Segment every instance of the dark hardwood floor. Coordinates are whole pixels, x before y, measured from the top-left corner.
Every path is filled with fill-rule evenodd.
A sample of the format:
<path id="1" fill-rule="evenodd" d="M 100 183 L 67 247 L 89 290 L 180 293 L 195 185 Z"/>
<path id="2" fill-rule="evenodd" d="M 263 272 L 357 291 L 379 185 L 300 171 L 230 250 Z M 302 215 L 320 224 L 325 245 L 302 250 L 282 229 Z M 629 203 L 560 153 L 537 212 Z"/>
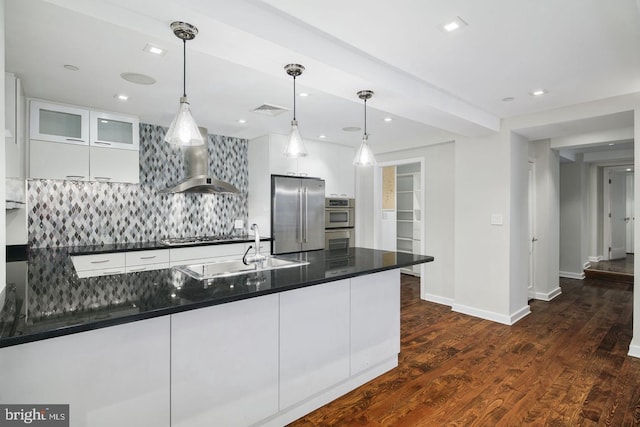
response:
<path id="1" fill-rule="evenodd" d="M 633 283 L 634 277 L 634 254 L 626 254 L 625 258 L 609 261 L 592 262 L 584 271 L 586 278 L 599 279 L 610 281 Z"/>
<path id="2" fill-rule="evenodd" d="M 632 285 L 595 279 L 576 280 L 561 279 L 562 294 L 551 302 L 531 301 L 531 314 L 511 327 L 452 312 L 448 307 L 419 300 L 419 279 L 402 275 L 401 348 L 398 367 L 291 424 L 295 426 L 544 426 L 623 426 L 640 425 L 640 360 L 626 355 L 632 334 Z"/>

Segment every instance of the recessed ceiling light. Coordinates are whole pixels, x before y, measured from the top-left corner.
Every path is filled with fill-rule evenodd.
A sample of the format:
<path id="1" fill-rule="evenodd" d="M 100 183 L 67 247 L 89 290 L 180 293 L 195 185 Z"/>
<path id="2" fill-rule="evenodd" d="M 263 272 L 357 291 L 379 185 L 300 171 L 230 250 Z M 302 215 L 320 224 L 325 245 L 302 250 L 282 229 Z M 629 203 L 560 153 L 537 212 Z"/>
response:
<path id="1" fill-rule="evenodd" d="M 361 128 L 356 126 L 350 126 L 346 127 L 343 127 L 342 130 L 348 132 L 356 132 L 361 130 Z"/>
<path id="2" fill-rule="evenodd" d="M 506 97 L 501 99 L 503 100 L 501 101 L 506 102 L 510 102 L 514 100 L 516 98 L 512 97 Z"/>
<path id="3" fill-rule="evenodd" d="M 102 123 L 106 123 L 104 124 L 108 123 L 108 120 L 102 119 L 99 121 Z"/>
<path id="4" fill-rule="evenodd" d="M 71 71 L 78 71 L 79 69 L 80 68 L 74 65 L 68 64 L 66 64 L 65 63 L 64 68 Z"/>
<path id="5" fill-rule="evenodd" d="M 144 85 L 151 85 L 156 83 L 156 81 L 153 77 L 146 75 L 137 73 L 129 72 L 125 72 L 120 75 L 123 79 L 132 83 Z"/>
<path id="6" fill-rule="evenodd" d="M 529 94 L 532 96 L 540 96 L 544 95 L 548 93 L 548 91 L 544 89 L 536 89 Z"/>
<path id="7" fill-rule="evenodd" d="M 446 32 L 452 32 L 461 28 L 468 25 L 463 19 L 458 16 L 457 17 L 450 21 L 442 25 L 441 28 Z"/>
<path id="8" fill-rule="evenodd" d="M 629 172 L 633 170 L 631 168 L 627 168 L 626 171 Z"/>
<path id="9" fill-rule="evenodd" d="M 115 98 L 122 101 L 125 101 L 129 99 L 128 95 L 122 94 L 118 94 L 114 95 Z"/>
<path id="10" fill-rule="evenodd" d="M 243 124 L 247 123 L 247 120 L 245 119 L 238 119 L 238 123 Z"/>
<path id="11" fill-rule="evenodd" d="M 319 138 L 322 139 L 326 138 L 326 135 L 322 134 L 323 135 L 319 135 Z"/>
<path id="12" fill-rule="evenodd" d="M 385 117 L 383 120 L 386 122 L 390 122 L 393 121 L 393 118 L 389 117 Z"/>
<path id="13" fill-rule="evenodd" d="M 143 49 L 143 51 L 156 55 L 164 55 L 166 54 L 166 50 L 156 45 L 150 44 L 148 43 Z"/>
<path id="14" fill-rule="evenodd" d="M 308 93 L 302 92 L 298 94 L 300 95 L 298 96 L 303 97 L 308 97 L 309 95 Z"/>

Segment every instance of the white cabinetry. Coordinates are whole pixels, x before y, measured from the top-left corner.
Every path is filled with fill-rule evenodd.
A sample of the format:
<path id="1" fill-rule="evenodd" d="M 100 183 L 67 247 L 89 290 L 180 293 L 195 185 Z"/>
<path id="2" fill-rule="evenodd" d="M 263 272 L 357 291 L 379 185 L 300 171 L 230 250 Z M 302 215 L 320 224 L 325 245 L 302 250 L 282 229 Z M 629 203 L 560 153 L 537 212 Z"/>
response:
<path id="1" fill-rule="evenodd" d="M 351 278 L 351 293 L 350 297 L 351 311 L 351 320 L 350 324 L 351 336 L 351 376 L 356 374 L 397 355 L 400 351 L 400 283 L 399 270 L 392 270 L 370 275 Z"/>
<path id="2" fill-rule="evenodd" d="M 132 116 L 94 111 L 74 106 L 62 105 L 35 100 L 30 100 L 30 129 L 29 178 L 46 179 L 139 183 L 139 130 L 138 119 Z"/>
<path id="3" fill-rule="evenodd" d="M 71 426 L 111 427 L 170 426 L 170 316 L 165 316 L 101 329 L 33 342 L 0 349 L 0 364 L 2 375 L 2 386 L 0 390 L 0 402 L 11 403 L 41 403 L 70 404 Z"/>
<path id="4" fill-rule="evenodd" d="M 321 285 L 308 287 L 280 294 L 280 410 L 285 409 L 349 378 L 349 280 L 341 280 Z"/>
<path id="5" fill-rule="evenodd" d="M 29 177 L 39 179 L 47 179 L 66 180 L 85 181 L 89 181 L 89 146 L 36 140 L 30 140 L 30 152 L 29 159 L 30 169 Z"/>
<path id="6" fill-rule="evenodd" d="M 93 181 L 139 183 L 139 152 L 127 149 L 104 148 L 91 146 L 89 158 L 90 172 L 90 179 Z"/>
<path id="7" fill-rule="evenodd" d="M 169 268 L 170 262 L 170 249 L 160 249 L 158 250 L 130 251 L 125 253 L 125 271 L 128 273 L 133 272 L 155 270 Z"/>
<path id="8" fill-rule="evenodd" d="M 72 256 L 72 261 L 77 274 L 79 278 L 92 277 L 142 271 L 156 270 L 160 269 L 169 268 L 170 249 L 154 249 L 153 250 L 121 252 Z"/>
<path id="9" fill-rule="evenodd" d="M 89 110 L 83 108 L 44 102 L 32 100 L 30 108 L 30 138 L 44 141 L 85 145 L 89 145 Z"/>
<path id="10" fill-rule="evenodd" d="M 278 294 L 261 297 L 172 315 L 171 331 L 172 343 L 171 372 L 172 378 L 171 409 L 171 426 L 207 427 L 212 426 L 248 426 L 278 412 Z"/>

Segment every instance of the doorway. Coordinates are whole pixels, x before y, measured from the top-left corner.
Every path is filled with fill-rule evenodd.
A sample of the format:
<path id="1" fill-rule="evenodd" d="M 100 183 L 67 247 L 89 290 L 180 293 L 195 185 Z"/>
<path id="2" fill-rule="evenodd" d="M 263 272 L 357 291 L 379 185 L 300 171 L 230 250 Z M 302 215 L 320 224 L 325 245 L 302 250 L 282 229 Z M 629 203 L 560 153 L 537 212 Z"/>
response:
<path id="1" fill-rule="evenodd" d="M 617 166 L 615 167 L 605 167 L 603 175 L 604 179 L 603 186 L 603 201 L 604 211 L 602 216 L 603 220 L 603 260 L 607 261 L 624 259 L 633 243 L 633 177 L 632 166 Z M 629 181 L 631 188 L 627 188 Z"/>

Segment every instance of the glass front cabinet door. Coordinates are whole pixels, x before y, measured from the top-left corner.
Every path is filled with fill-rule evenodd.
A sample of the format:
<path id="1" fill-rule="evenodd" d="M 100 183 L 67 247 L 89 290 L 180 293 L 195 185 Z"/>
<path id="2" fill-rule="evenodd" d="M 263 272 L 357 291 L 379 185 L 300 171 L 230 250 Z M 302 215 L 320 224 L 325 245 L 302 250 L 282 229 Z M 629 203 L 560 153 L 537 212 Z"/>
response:
<path id="1" fill-rule="evenodd" d="M 139 149 L 139 122 L 137 118 L 125 115 L 95 111 L 91 111 L 90 116 L 91 127 L 90 131 L 91 139 L 90 145 L 98 147 L 137 150 Z"/>
<path id="2" fill-rule="evenodd" d="M 72 144 L 85 145 L 89 145 L 89 110 L 68 106 L 38 101 L 31 101 L 30 108 L 30 138 L 37 140 Z"/>

